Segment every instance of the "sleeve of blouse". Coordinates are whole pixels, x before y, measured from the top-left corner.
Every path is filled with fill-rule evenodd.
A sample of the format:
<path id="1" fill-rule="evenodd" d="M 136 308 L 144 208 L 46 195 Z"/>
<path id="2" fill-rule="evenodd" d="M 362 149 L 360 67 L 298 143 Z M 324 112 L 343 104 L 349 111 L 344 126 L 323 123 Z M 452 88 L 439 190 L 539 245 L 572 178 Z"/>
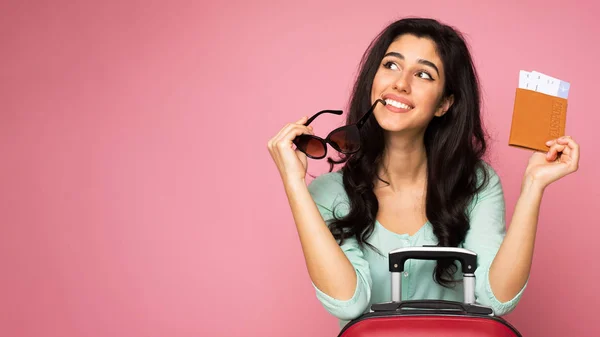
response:
<path id="1" fill-rule="evenodd" d="M 489 181 L 487 185 L 477 196 L 470 212 L 470 228 L 465 239 L 464 248 L 471 250 L 478 254 L 478 266 L 475 273 L 476 283 L 476 303 L 491 307 L 494 311 L 495 315 L 500 316 L 510 313 L 517 305 L 526 287 L 527 282 L 514 298 L 504 302 L 499 301 L 494 294 L 490 286 L 489 273 L 490 267 L 506 234 L 505 204 L 503 191 L 499 177 L 492 169 L 488 167 Z"/>
<path id="2" fill-rule="evenodd" d="M 338 300 L 324 293 L 313 284 L 318 299 L 326 310 L 331 314 L 341 320 L 350 320 L 359 316 L 368 310 L 371 294 L 371 290 L 372 282 L 368 262 L 365 260 L 363 252 L 357 242 L 353 237 L 344 241 L 341 248 L 355 269 L 357 282 L 355 292 L 351 298 L 347 300 Z M 319 211 L 326 223 L 334 219 L 334 212 L 338 217 L 347 214 L 348 210 L 347 198 L 340 175 L 336 173 L 331 173 L 316 178 L 309 186 L 309 191 L 319 210 Z"/>

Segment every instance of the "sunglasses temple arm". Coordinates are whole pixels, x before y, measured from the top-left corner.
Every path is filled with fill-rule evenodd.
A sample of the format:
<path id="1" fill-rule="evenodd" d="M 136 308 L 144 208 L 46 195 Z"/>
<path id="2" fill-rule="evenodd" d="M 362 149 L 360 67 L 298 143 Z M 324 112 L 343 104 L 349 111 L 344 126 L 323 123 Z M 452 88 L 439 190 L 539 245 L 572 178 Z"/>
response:
<path id="1" fill-rule="evenodd" d="M 309 118 L 305 124 L 304 122 L 304 126 L 308 126 L 313 121 L 320 115 L 325 113 L 329 113 L 333 114 L 340 115 L 344 112 L 340 110 L 323 110 L 318 112 Z M 294 144 L 296 144 L 296 139 L 298 139 L 298 137 L 296 137 L 293 141 Z"/>
<path id="2" fill-rule="evenodd" d="M 343 113 L 341 110 L 324 110 L 317 113 L 310 117 L 304 125 L 307 126 L 315 119 L 320 115 L 325 113 L 329 113 L 333 114 L 340 115 Z"/>
<path id="3" fill-rule="evenodd" d="M 357 123 L 357 126 L 360 127 L 365 123 L 370 116 L 377 104 L 380 103 L 384 105 L 385 107 L 386 103 L 384 100 L 380 99 L 379 99 L 375 101 L 375 102 L 370 108 Z"/>

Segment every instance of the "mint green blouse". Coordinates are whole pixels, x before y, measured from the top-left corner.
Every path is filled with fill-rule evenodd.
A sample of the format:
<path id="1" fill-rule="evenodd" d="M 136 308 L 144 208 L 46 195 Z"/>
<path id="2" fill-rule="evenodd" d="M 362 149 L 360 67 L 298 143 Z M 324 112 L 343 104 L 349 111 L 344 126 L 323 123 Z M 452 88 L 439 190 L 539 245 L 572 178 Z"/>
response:
<path id="1" fill-rule="evenodd" d="M 352 298 L 344 301 L 333 298 L 324 293 L 313 284 L 318 299 L 327 311 L 339 319 L 341 328 L 350 320 L 370 311 L 371 304 L 391 301 L 391 278 L 389 270 L 387 253 L 395 249 L 413 246 L 434 245 L 438 243 L 431 224 L 427 222 L 413 235 L 393 233 L 376 221 L 373 233 L 367 241 L 381 252 L 383 256 L 367 247 L 360 248 L 355 239 L 346 240 L 341 248 L 354 267 L 357 275 L 357 283 L 355 292 Z M 512 299 L 506 302 L 499 301 L 492 291 L 488 277 L 490 266 L 501 244 L 506 232 L 504 195 L 499 177 L 491 167 L 487 166 L 490 178 L 489 182 L 472 201 L 467 212 L 470 219 L 470 228 L 463 243 L 459 247 L 471 250 L 478 254 L 478 266 L 475 273 L 476 281 L 476 303 L 491 307 L 497 316 L 502 316 L 512 311 L 519 301 L 526 286 Z M 433 272 L 436 262 L 423 260 L 407 260 L 402 278 L 402 299 L 437 299 L 457 301 L 463 301 L 463 286 L 459 281 L 453 289 L 446 288 L 434 282 Z M 308 185 L 309 191 L 326 223 L 333 219 L 333 210 L 341 218 L 349 212 L 348 197 L 344 189 L 341 172 L 333 172 L 319 176 Z M 463 279 L 459 267 L 454 279 Z"/>

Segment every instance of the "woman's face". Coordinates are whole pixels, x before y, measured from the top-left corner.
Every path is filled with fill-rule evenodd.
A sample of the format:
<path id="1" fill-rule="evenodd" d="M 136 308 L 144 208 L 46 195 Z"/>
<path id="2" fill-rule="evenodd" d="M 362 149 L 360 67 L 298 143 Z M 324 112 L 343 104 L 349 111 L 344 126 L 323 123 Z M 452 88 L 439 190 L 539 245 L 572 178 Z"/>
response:
<path id="1" fill-rule="evenodd" d="M 452 99 L 442 99 L 445 80 L 443 64 L 436 51 L 435 43 L 427 38 L 419 38 L 413 35 L 401 35 L 388 48 L 384 57 L 381 62 L 374 79 L 371 94 L 372 102 L 380 98 L 386 101 L 386 106 L 378 105 L 374 111 L 375 118 L 384 130 L 392 132 L 415 130 L 424 130 L 434 116 L 442 116 L 449 108 L 452 103 Z"/>

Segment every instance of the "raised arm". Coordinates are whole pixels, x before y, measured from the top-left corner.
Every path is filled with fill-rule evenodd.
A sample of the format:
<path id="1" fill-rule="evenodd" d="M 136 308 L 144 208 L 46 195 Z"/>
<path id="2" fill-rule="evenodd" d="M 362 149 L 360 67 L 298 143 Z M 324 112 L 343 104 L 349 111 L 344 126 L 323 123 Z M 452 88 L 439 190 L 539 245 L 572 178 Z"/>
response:
<path id="1" fill-rule="evenodd" d="M 327 187 L 327 180 L 319 180 L 326 184 L 320 186 L 318 182 L 312 185 L 312 196 L 307 186 L 305 179 L 307 165 L 306 155 L 293 149 L 292 141 L 297 136 L 303 134 L 312 134 L 312 129 L 303 125 L 306 121 L 306 116 L 295 123 L 287 124 L 268 144 L 269 151 L 279 171 L 296 226 L 309 275 L 316 289 L 319 298 L 327 310 L 339 318 L 344 319 L 350 319 L 359 316 L 366 308 L 370 299 L 370 278 L 367 265 L 362 256 L 361 250 L 354 246 L 351 239 L 346 245 L 341 247 L 331 233 L 325 221 L 325 217 L 334 217 L 328 202 L 335 199 L 336 191 Z M 313 198 L 319 199 L 318 204 Z"/>

